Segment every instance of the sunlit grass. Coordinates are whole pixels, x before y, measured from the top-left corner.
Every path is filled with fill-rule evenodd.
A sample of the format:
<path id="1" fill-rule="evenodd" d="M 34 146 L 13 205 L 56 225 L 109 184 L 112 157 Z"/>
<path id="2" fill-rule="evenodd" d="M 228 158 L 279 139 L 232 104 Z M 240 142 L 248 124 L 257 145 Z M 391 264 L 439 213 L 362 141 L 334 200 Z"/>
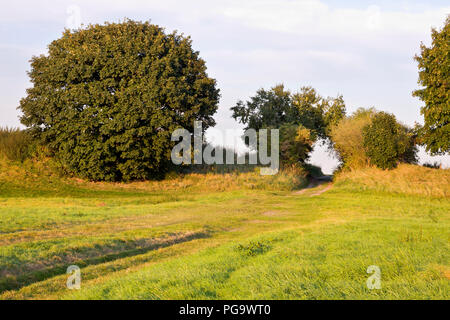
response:
<path id="1" fill-rule="evenodd" d="M 305 185 L 304 176 L 288 172 L 272 177 L 261 177 L 258 172 L 219 174 L 190 174 L 161 181 L 137 182 L 126 184 L 95 183 L 74 179 L 62 179 L 41 163 L 26 162 L 20 165 L 4 161 L 0 167 L 0 291 L 0 299 L 109 299 L 179 299 L 394 299 L 449 298 L 449 205 L 447 171 L 410 166 L 403 166 L 388 172 L 369 169 L 340 175 L 332 188 L 319 196 L 314 189 L 297 195 L 295 189 Z M 82 267 L 82 290 L 74 292 L 65 287 L 66 269 L 71 263 Z M 378 265 L 382 271 L 382 290 L 368 290 L 366 269 L 371 265 Z"/>
<path id="2" fill-rule="evenodd" d="M 450 169 L 433 169 L 415 165 L 401 164 L 394 170 L 384 170 L 373 167 L 369 167 L 362 169 L 352 171 L 348 171 L 340 173 L 338 178 L 339 184 L 344 185 L 347 183 L 360 185 L 363 188 L 382 191 L 426 196 L 450 198 Z"/>

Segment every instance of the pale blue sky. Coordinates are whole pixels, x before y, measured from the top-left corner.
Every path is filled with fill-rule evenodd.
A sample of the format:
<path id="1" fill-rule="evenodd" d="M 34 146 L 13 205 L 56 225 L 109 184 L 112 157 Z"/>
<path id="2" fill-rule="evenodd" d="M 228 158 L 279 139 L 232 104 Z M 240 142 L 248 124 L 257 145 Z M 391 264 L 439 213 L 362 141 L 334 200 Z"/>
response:
<path id="1" fill-rule="evenodd" d="M 417 67 L 412 57 L 419 51 L 420 42 L 430 43 L 430 27 L 441 27 L 450 9 L 449 1 L 396 1 L 283 0 L 211 1 L 207 0 L 177 1 L 173 0 L 157 1 L 115 1 L 111 0 L 33 1 L 17 0 L 3 3 L 0 14 L 0 126 L 19 126 L 17 104 L 30 85 L 26 74 L 31 56 L 45 53 L 47 44 L 60 36 L 64 28 L 80 22 L 86 24 L 123 19 L 148 20 L 165 27 L 169 32 L 175 29 L 192 36 L 194 46 L 207 62 L 209 74 L 217 79 L 222 95 L 219 111 L 216 117 L 219 129 L 240 128 L 230 117 L 229 109 L 239 99 L 246 99 L 261 87 L 267 88 L 282 82 L 290 89 L 295 90 L 304 85 L 312 85 L 324 96 L 342 94 L 350 111 L 360 107 L 374 107 L 394 113 L 398 119 L 409 125 L 422 119 L 419 110 L 422 103 L 410 94 L 417 86 Z M 330 169 L 335 164 L 320 151 L 314 154 L 313 161 Z M 450 165 L 449 156 L 442 159 L 446 165 Z"/>

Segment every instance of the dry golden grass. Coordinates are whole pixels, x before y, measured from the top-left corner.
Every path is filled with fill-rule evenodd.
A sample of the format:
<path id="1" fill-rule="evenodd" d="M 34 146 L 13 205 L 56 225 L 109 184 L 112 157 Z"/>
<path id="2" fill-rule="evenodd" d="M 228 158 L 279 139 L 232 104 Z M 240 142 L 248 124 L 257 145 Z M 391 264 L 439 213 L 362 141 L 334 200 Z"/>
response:
<path id="1" fill-rule="evenodd" d="M 5 158 L 12 160 L 19 161 L 23 161 L 31 156 L 33 144 L 30 136 L 23 130 L 16 128 L 0 127 L 0 157 Z"/>
<path id="2" fill-rule="evenodd" d="M 78 179 L 71 179 L 75 183 L 88 186 L 91 188 L 107 190 L 111 189 L 129 189 L 147 191 L 160 191 L 191 190 L 197 192 L 214 192 L 229 191 L 241 189 L 280 190 L 287 191 L 294 190 L 303 187 L 307 184 L 307 173 L 299 169 L 286 169 L 275 175 L 271 176 L 262 176 L 258 167 L 253 172 L 238 172 L 221 174 L 215 173 L 192 173 L 174 176 L 161 181 L 148 181 L 125 183 L 88 182 Z"/>
<path id="3" fill-rule="evenodd" d="M 23 190 L 32 188 L 40 191 L 44 190 L 59 191 L 76 189 L 88 191 L 139 192 L 163 193 L 167 191 L 176 191 L 184 193 L 195 194 L 241 190 L 256 190 L 289 191 L 304 188 L 307 184 L 307 172 L 300 168 L 288 168 L 281 170 L 278 174 L 265 176 L 260 174 L 260 168 L 256 167 L 253 171 L 245 172 L 236 171 L 227 173 L 210 172 L 206 173 L 188 173 L 184 174 L 175 172 L 168 173 L 164 180 L 135 181 L 127 183 L 93 182 L 74 177 L 70 178 L 63 176 L 58 170 L 55 163 L 50 159 L 43 158 L 29 159 L 22 163 L 13 162 L 0 157 L 0 181 L 4 182 L 3 189 L 10 193 L 12 189 Z M 100 201 L 96 206 L 101 207 L 105 204 Z"/>
<path id="4" fill-rule="evenodd" d="M 337 183 L 354 183 L 372 189 L 390 192 L 437 197 L 450 197 L 450 169 L 432 169 L 416 165 L 400 164 L 395 170 L 384 170 L 373 167 L 369 167 L 356 170 L 342 172 L 336 176 Z"/>

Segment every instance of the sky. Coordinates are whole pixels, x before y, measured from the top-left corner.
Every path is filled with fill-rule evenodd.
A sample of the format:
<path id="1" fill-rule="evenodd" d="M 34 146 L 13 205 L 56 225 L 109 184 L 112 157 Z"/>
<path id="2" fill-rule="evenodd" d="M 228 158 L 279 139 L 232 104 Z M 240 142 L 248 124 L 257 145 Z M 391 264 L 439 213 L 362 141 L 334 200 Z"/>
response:
<path id="1" fill-rule="evenodd" d="M 0 126 L 20 126 L 18 106 L 20 98 L 24 97 L 26 88 L 31 86 L 28 80 L 29 61 L 32 56 L 47 53 L 47 44 L 61 36 L 64 28 L 74 28 L 92 23 L 117 22 L 126 18 L 154 23 L 164 27 L 168 33 L 174 30 L 192 37 L 194 48 L 207 63 L 208 74 L 216 79 L 221 92 L 219 109 L 215 117 L 217 125 L 215 130 L 238 129 L 243 128 L 232 119 L 230 109 L 238 100 L 246 100 L 260 88 L 269 88 L 281 82 L 293 92 L 304 86 L 312 86 L 323 96 L 343 95 L 349 113 L 360 107 L 372 107 L 392 113 L 404 124 L 424 123 L 420 113 L 421 101 L 411 95 L 412 91 L 418 88 L 418 67 L 413 58 L 419 51 L 420 43 L 430 44 L 431 27 L 441 28 L 450 10 L 450 2 L 441 0 L 378 1 L 354 0 L 238 0 L 221 1 L 201 0 L 179 1 L 172 0 L 120 1 L 109 0 L 35 1 L 16 0 L 3 3 L 0 15 Z M 312 155 L 312 163 L 321 165 L 328 174 L 338 163 L 319 146 Z M 438 161 L 450 167 L 450 156 L 431 158 L 421 149 L 421 162 Z M 212 130 L 207 133 L 210 140 L 219 144 L 218 135 Z"/>

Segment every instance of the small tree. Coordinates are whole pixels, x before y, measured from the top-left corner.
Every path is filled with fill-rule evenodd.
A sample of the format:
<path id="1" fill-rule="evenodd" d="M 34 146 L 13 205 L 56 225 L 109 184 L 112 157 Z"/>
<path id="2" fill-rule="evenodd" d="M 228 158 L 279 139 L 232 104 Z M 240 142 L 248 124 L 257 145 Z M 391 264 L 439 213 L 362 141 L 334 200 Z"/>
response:
<path id="1" fill-rule="evenodd" d="M 421 142 L 425 144 L 427 150 L 434 154 L 442 154 L 450 151 L 450 47 L 450 16 L 448 16 L 445 25 L 441 31 L 432 30 L 432 43 L 431 47 L 427 47 L 421 43 L 421 54 L 415 57 L 418 63 L 419 71 L 419 83 L 424 88 L 414 91 L 413 95 L 418 97 L 426 104 L 421 108 L 421 112 L 424 117 L 424 125 L 419 132 Z"/>
<path id="2" fill-rule="evenodd" d="M 406 162 L 411 163 L 416 162 L 416 149 L 412 135 L 408 129 L 397 122 L 394 115 L 383 112 L 378 112 L 373 118 L 370 124 L 366 125 L 363 129 L 363 143 L 365 151 L 371 163 L 383 169 L 391 169 L 397 166 L 398 162 Z"/>
<path id="3" fill-rule="evenodd" d="M 126 180 L 154 178 L 160 176 L 169 164 L 171 145 L 171 133 L 177 128 L 182 127 L 192 131 L 194 120 L 203 121 L 203 130 L 215 124 L 213 116 L 217 109 L 219 94 L 215 80 L 207 76 L 205 63 L 192 48 L 190 38 L 181 36 L 176 33 L 166 34 L 162 28 L 148 22 L 142 23 L 128 20 L 122 23 L 108 23 L 104 25 L 94 25 L 74 31 L 66 30 L 61 38 L 50 43 L 48 54 L 32 58 L 30 76 L 33 87 L 27 90 L 27 96 L 21 100 L 19 108 L 23 113 L 21 120 L 35 136 L 48 145 L 68 170 L 80 176 L 95 180 Z"/>
<path id="4" fill-rule="evenodd" d="M 322 98 L 312 87 L 302 87 L 299 92 L 293 94 L 281 85 L 277 85 L 269 90 L 261 89 L 246 102 L 240 101 L 232 108 L 233 118 L 245 125 L 245 129 L 265 129 L 276 128 L 281 130 L 281 138 L 280 147 L 282 164 L 304 163 L 309 156 L 313 143 L 318 139 L 327 139 L 332 125 L 338 123 L 345 115 L 345 104 L 341 95 L 336 98 Z M 303 133 L 303 139 L 298 136 L 298 129 Z"/>
<path id="5" fill-rule="evenodd" d="M 283 124 L 295 122 L 297 115 L 296 110 L 292 106 L 291 92 L 289 90 L 285 90 L 284 85 L 280 84 L 268 90 L 263 89 L 259 89 L 254 96 L 244 103 L 243 101 L 239 100 L 235 106 L 231 108 L 234 119 L 245 125 L 245 130 L 250 129 L 259 130 L 265 128 L 280 128 Z"/>

